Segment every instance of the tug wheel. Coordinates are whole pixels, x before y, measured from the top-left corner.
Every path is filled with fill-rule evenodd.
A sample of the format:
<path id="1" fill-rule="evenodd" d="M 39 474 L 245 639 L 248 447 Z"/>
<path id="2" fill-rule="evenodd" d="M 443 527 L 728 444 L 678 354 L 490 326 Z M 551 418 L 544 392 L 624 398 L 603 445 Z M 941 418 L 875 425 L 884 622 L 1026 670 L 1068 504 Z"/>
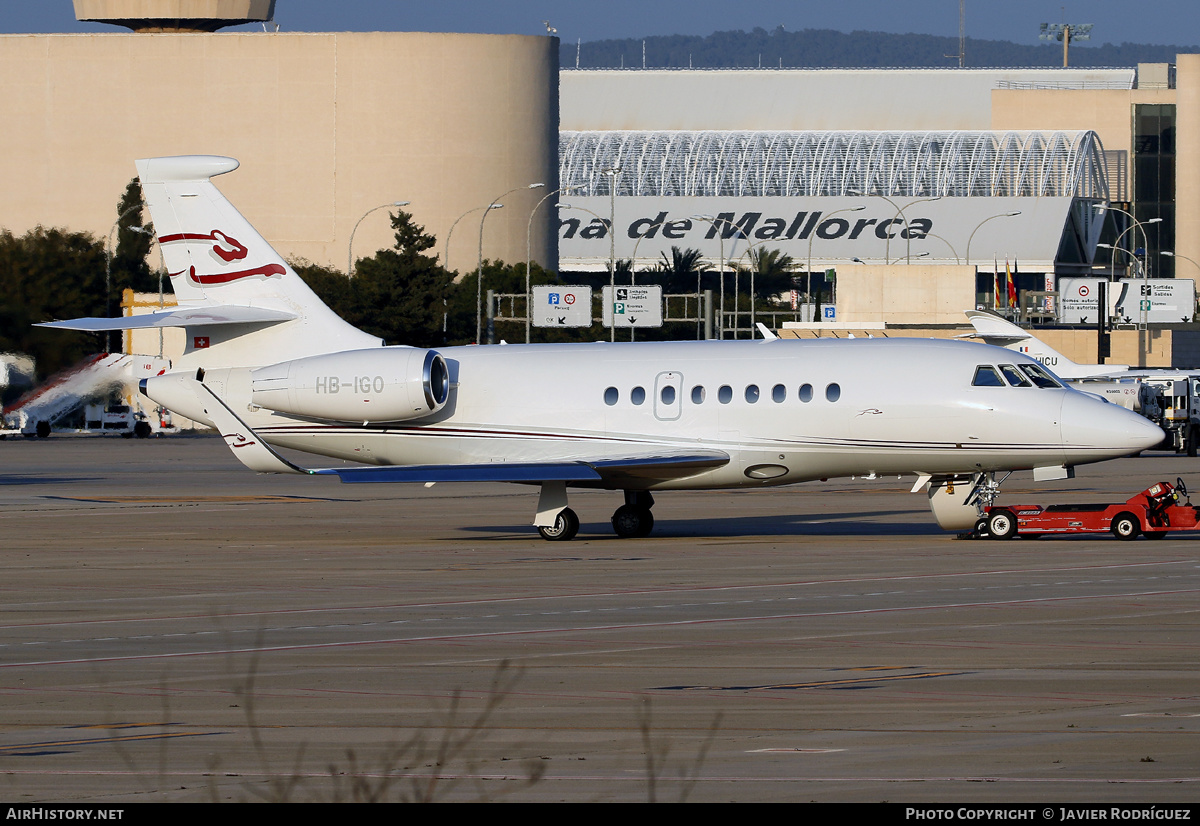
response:
<path id="1" fill-rule="evenodd" d="M 1018 531 L 1018 524 L 1016 516 L 1013 512 L 1005 508 L 1001 508 L 989 512 L 987 524 L 991 538 L 999 540 L 1005 540 L 1014 538 Z"/>
<path id="2" fill-rule="evenodd" d="M 1127 541 L 1134 540 L 1140 532 L 1140 524 L 1136 516 L 1128 512 L 1122 512 L 1113 518 L 1111 525 L 1111 532 L 1119 539 Z"/>

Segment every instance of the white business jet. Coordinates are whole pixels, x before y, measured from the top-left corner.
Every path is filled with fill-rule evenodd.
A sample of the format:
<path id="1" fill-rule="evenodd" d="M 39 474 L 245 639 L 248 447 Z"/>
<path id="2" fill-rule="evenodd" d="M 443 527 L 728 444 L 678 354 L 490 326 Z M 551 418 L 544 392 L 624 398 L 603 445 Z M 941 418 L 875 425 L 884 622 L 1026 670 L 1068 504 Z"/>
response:
<path id="1" fill-rule="evenodd" d="M 1162 440 L 1161 430 L 1135 414 L 1065 387 L 1032 358 L 981 344 L 917 339 L 785 340 L 472 346 L 429 349 L 385 345 L 334 315 L 218 191 L 209 178 L 237 169 L 237 160 L 207 155 L 139 160 L 137 168 L 179 307 L 129 319 L 79 319 L 46 325 L 91 331 L 175 325 L 186 329 L 187 350 L 170 373 L 142 381 L 142 392 L 167 408 L 218 429 L 236 457 L 254 471 L 337 475 L 344 482 L 500 481 L 541 485 L 534 524 L 547 540 L 573 538 L 580 522 L 568 505 L 568 486 L 623 490 L 625 502 L 611 517 L 619 536 L 644 536 L 652 530 L 653 491 L 766 487 L 842 476 L 916 473 L 916 491 L 927 482 L 938 523 L 951 530 L 972 526 L 996 486 L 995 473 L 1032 468 L 1040 479 L 1065 478 L 1075 465 L 1133 454 Z M 360 463 L 358 467 L 303 469 L 275 450 L 289 448 Z"/>

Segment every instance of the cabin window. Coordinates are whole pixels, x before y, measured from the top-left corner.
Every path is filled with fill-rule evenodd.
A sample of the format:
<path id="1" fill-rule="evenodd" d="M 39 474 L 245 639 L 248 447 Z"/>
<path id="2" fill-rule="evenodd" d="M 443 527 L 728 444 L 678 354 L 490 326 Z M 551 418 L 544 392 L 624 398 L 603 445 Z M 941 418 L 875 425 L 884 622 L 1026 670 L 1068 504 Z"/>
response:
<path id="1" fill-rule="evenodd" d="M 724 385 L 719 388 L 718 395 L 718 399 L 721 404 L 728 404 L 732 399 L 732 388 L 728 385 Z"/>
<path id="2" fill-rule="evenodd" d="M 614 387 L 608 387 L 604 393 L 604 400 L 607 406 L 614 406 L 619 400 L 619 391 Z"/>
<path id="3" fill-rule="evenodd" d="M 813 387 L 809 384 L 804 384 L 799 388 L 798 395 L 800 401 L 805 403 L 813 401 Z"/>
<path id="4" fill-rule="evenodd" d="M 646 395 L 644 388 L 640 386 L 637 386 L 632 389 L 630 397 L 633 404 L 636 405 L 640 405 L 644 403 Z"/>
<path id="5" fill-rule="evenodd" d="M 1005 387 L 1004 383 L 1001 379 L 995 368 L 989 365 L 982 365 L 977 367 L 972 385 L 979 387 Z"/>
<path id="6" fill-rule="evenodd" d="M 786 399 L 786 387 L 781 384 L 776 384 L 772 390 L 772 400 L 776 403 L 783 403 Z"/>
<path id="7" fill-rule="evenodd" d="M 1040 388 L 1061 388 L 1061 384 L 1057 381 L 1051 373 L 1039 365 L 1035 364 L 1022 364 L 1018 367 Z"/>
<path id="8" fill-rule="evenodd" d="M 705 387 L 697 385 L 692 388 L 691 395 L 691 400 L 693 404 L 701 404 L 705 401 L 706 395 Z"/>
<path id="9" fill-rule="evenodd" d="M 751 404 L 755 403 L 759 400 L 760 394 L 760 390 L 758 386 L 754 384 L 751 384 L 746 387 L 744 394 L 745 401 Z"/>
<path id="10" fill-rule="evenodd" d="M 831 383 L 826 388 L 825 395 L 828 402 L 835 402 L 839 400 L 841 391 L 840 389 L 840 385 L 836 383 Z"/>
<path id="11" fill-rule="evenodd" d="M 1008 364 L 999 365 L 1000 370 L 1009 384 L 1015 387 L 1032 387 L 1031 383 L 1014 365 Z"/>
<path id="12" fill-rule="evenodd" d="M 676 391 L 675 386 L 667 385 L 662 387 L 660 395 L 662 404 L 666 405 L 670 405 L 674 404 L 676 397 Z"/>

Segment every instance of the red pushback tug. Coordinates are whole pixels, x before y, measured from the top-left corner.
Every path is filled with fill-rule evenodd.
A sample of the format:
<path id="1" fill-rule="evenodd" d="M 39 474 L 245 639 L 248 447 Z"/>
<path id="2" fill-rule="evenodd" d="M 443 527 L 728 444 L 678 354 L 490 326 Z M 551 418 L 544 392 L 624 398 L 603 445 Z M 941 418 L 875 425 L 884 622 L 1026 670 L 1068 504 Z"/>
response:
<path id="1" fill-rule="evenodd" d="M 1046 508 L 1040 505 L 992 506 L 984 508 L 984 515 L 976 525 L 975 534 L 996 539 L 1010 539 L 1016 536 L 1035 537 L 1046 535 L 1100 533 L 1111 531 L 1118 539 L 1132 540 L 1142 533 L 1149 539 L 1160 539 L 1170 531 L 1196 530 L 1200 522 L 1200 507 L 1192 506 L 1183 479 L 1177 479 L 1176 483 L 1159 482 L 1120 504 L 1053 505 Z M 1186 504 L 1179 503 L 1186 498 Z"/>

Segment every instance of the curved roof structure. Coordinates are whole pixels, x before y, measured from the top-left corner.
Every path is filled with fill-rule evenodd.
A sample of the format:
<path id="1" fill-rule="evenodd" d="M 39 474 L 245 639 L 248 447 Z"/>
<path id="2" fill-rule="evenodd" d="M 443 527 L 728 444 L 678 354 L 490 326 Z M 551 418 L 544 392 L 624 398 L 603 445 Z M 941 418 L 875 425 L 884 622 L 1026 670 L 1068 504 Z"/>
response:
<path id="1" fill-rule="evenodd" d="M 611 179 L 619 196 L 829 196 L 868 195 L 927 197 L 1033 197 L 1056 196 L 1107 199 L 1107 181 L 1102 144 L 1095 132 L 869 131 L 600 131 L 560 133 L 560 184 L 571 194 L 609 196 Z"/>

